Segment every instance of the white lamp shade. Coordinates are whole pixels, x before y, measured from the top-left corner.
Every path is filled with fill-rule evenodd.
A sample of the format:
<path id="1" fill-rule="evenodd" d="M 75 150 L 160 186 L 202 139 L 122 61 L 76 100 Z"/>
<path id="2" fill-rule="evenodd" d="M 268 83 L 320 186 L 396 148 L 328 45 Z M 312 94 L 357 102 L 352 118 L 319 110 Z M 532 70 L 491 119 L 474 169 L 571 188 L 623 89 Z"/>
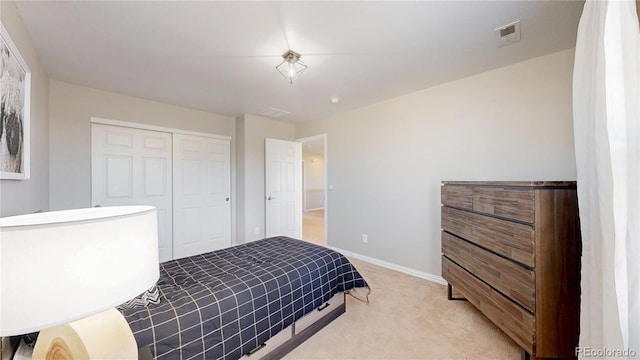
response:
<path id="1" fill-rule="evenodd" d="M 0 219 L 0 336 L 23 334 L 41 330 L 83 318 L 116 306 L 138 295 L 155 284 L 159 276 L 159 271 L 156 208 L 149 206 L 126 206 L 93 208 L 41 213 L 10 217 Z"/>

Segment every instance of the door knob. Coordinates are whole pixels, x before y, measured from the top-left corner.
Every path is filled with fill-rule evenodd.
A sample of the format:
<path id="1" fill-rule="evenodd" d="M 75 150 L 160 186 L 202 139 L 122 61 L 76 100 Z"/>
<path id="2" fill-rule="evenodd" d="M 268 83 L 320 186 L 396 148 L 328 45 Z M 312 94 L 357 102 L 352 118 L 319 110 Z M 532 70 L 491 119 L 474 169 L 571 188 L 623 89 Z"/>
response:
<path id="1" fill-rule="evenodd" d="M 267 200 L 275 200 L 275 197 L 268 196 Z"/>
<path id="2" fill-rule="evenodd" d="M 230 198 L 228 197 L 226 197 L 225 201 L 229 201 Z"/>

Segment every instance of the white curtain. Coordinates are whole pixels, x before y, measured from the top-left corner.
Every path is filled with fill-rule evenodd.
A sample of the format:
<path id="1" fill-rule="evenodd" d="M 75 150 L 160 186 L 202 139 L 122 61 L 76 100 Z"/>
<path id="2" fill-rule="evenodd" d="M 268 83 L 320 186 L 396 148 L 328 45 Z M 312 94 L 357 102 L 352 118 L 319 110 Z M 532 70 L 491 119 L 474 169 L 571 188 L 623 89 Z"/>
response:
<path id="1" fill-rule="evenodd" d="M 577 169 L 578 196 L 583 246 L 581 290 L 581 323 L 580 346 L 603 352 L 604 357 L 640 358 L 640 274 L 640 68 L 640 33 L 635 1 L 596 1 L 586 0 L 578 29 L 573 82 L 574 131 Z"/>

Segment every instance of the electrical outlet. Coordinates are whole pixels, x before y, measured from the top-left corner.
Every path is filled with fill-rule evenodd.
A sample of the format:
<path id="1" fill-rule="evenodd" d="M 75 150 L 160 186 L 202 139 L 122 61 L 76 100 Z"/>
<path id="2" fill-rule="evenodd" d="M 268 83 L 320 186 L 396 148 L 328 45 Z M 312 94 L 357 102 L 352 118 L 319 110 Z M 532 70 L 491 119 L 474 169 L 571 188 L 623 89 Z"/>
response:
<path id="1" fill-rule="evenodd" d="M 255 227 L 254 229 L 254 233 L 255 235 L 259 235 L 260 233 L 260 227 Z"/>
<path id="2" fill-rule="evenodd" d="M 363 234 L 362 237 L 362 242 L 364 243 L 368 243 L 368 238 L 367 234 Z"/>

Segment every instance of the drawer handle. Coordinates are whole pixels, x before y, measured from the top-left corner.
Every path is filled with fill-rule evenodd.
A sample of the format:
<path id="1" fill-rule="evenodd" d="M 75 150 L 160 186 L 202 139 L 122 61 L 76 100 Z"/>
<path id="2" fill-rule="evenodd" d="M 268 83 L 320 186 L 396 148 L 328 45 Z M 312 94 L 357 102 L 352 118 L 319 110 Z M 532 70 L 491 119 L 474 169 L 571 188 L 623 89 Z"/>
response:
<path id="1" fill-rule="evenodd" d="M 261 349 L 266 346 L 266 343 L 263 343 L 257 347 L 246 354 L 247 356 L 251 356 L 252 355 Z"/>
<path id="2" fill-rule="evenodd" d="M 316 309 L 319 311 L 321 311 L 325 309 L 331 305 L 329 303 L 325 303 L 324 305 Z"/>

